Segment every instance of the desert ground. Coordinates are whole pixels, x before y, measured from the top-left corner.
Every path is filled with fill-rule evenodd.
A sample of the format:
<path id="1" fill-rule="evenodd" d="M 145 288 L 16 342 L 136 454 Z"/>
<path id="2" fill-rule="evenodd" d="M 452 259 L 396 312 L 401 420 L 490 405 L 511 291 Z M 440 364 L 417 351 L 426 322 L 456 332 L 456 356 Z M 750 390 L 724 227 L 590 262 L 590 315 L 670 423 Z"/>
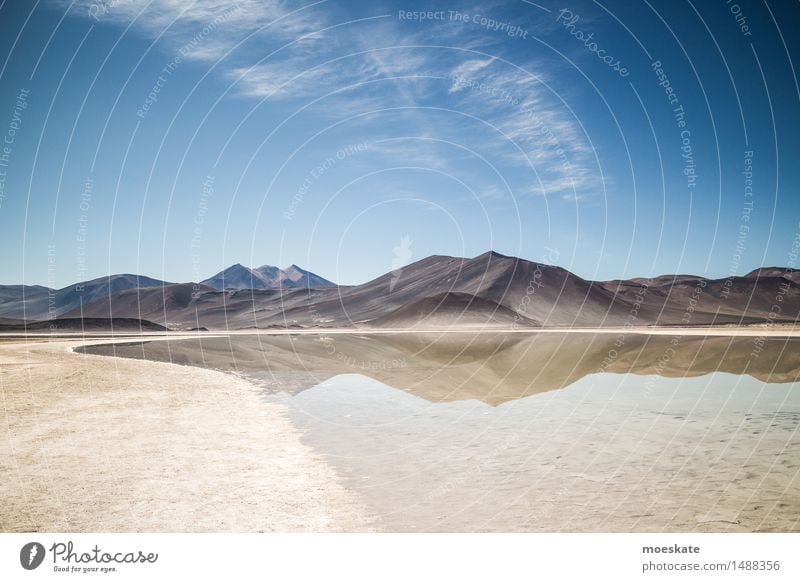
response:
<path id="1" fill-rule="evenodd" d="M 284 415 L 281 405 L 260 401 L 251 384 L 230 375 L 196 368 L 78 354 L 71 349 L 85 342 L 78 340 L 39 341 L 0 341 L 0 386 L 4 435 L 0 440 L 0 532 L 222 532 L 366 530 L 363 510 L 357 498 L 341 486 L 334 471 L 300 440 L 300 433 Z"/>

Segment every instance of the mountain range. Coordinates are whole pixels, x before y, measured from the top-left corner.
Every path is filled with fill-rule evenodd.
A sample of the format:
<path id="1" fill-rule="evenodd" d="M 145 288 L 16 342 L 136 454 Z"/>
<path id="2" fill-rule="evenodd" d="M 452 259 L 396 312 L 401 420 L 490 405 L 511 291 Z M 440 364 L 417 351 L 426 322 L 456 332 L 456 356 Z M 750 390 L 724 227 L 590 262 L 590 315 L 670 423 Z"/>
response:
<path id="1" fill-rule="evenodd" d="M 38 320 L 55 317 L 72 318 L 136 318 L 175 329 L 307 328 L 428 329 L 475 327 L 501 329 L 511 328 L 673 325 L 695 325 L 796 323 L 800 314 L 800 270 L 767 266 L 744 275 L 717 280 L 690 275 L 665 275 L 653 278 L 605 281 L 588 281 L 562 268 L 490 252 L 471 258 L 434 255 L 355 286 L 340 286 L 294 265 L 285 269 L 268 266 L 252 269 L 236 264 L 199 283 L 170 283 L 133 275 L 115 275 L 56 290 L 33 286 L 0 286 L 0 318 Z"/>
<path id="2" fill-rule="evenodd" d="M 137 301 L 162 294 L 164 308 L 169 309 L 171 298 L 181 301 L 179 291 L 181 287 L 169 282 L 139 275 L 127 274 L 118 274 L 77 283 L 58 289 L 35 285 L 0 285 L 0 318 L 25 321 L 51 319 L 68 314 L 72 317 L 89 317 L 84 308 L 97 311 L 99 306 L 113 298 L 106 308 L 113 311 L 118 300 L 134 297 Z M 306 288 L 336 286 L 332 282 L 294 265 L 284 269 L 268 265 L 252 269 L 236 264 L 203 281 L 196 287 L 204 290 Z"/>

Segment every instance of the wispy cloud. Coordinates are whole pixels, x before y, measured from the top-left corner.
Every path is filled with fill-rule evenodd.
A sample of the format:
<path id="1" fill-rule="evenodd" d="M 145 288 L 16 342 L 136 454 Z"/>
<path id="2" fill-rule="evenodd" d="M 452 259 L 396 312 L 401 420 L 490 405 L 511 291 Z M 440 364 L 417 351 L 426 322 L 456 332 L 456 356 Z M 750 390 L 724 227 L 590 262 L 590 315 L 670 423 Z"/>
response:
<path id="1" fill-rule="evenodd" d="M 328 95 L 314 113 L 340 117 L 394 107 L 393 114 L 360 117 L 351 126 L 361 126 L 370 142 L 393 136 L 418 137 L 440 136 L 518 167 L 526 182 L 515 184 L 515 193 L 525 195 L 555 195 L 557 199 L 580 200 L 599 192 L 602 185 L 593 148 L 575 118 L 550 86 L 556 85 L 546 67 L 524 52 L 524 44 L 504 45 L 488 31 L 461 23 L 438 23 L 424 27 L 401 22 L 373 10 L 353 19 L 325 2 L 298 7 L 279 0 L 194 0 L 77 0 L 70 10 L 92 20 L 122 23 L 180 49 L 186 58 L 202 61 L 216 61 L 231 54 L 219 69 L 240 96 L 276 102 L 302 103 Z M 455 150 L 428 141 L 381 141 L 374 149 L 374 155 L 387 154 L 396 163 L 428 164 L 433 168 L 452 170 L 449 159 L 464 165 Z M 459 111 L 480 122 L 469 124 L 468 119 L 426 107 Z M 233 50 L 247 38 L 243 50 Z"/>
<path id="2" fill-rule="evenodd" d="M 595 166 L 594 153 L 577 120 L 573 118 L 568 109 L 547 87 L 553 83 L 539 67 L 533 75 L 530 63 L 523 69 L 493 57 L 467 61 L 455 66 L 450 73 L 451 83 L 448 93 L 462 96 L 461 107 L 474 113 L 502 133 L 509 142 L 494 142 L 519 164 L 529 167 L 535 177 L 524 191 L 528 193 L 566 195 L 575 199 L 574 191 L 597 190 L 602 184 Z"/>
<path id="3" fill-rule="evenodd" d="M 489 57 L 485 59 L 473 59 L 464 61 L 453 69 L 450 74 L 452 83 L 448 92 L 455 93 L 464 90 L 466 86 L 466 80 L 473 80 L 483 70 L 495 61 L 497 57 Z"/>
<path id="4" fill-rule="evenodd" d="M 69 9 L 73 15 L 84 17 L 95 23 L 115 23 L 127 25 L 152 37 L 157 37 L 175 48 L 186 48 L 197 35 L 203 36 L 203 42 L 195 43 L 183 54 L 187 58 L 202 60 L 216 60 L 223 57 L 241 41 L 251 35 L 263 34 L 273 40 L 283 40 L 311 34 L 321 26 L 312 4 L 305 7 L 292 7 L 278 0 L 240 0 L 229 2 L 217 0 L 69 0 L 56 0 Z M 213 29 L 213 35 L 209 33 L 209 28 Z"/>
<path id="5" fill-rule="evenodd" d="M 312 38 L 288 44 L 269 57 L 247 67 L 239 67 L 229 71 L 228 77 L 239 82 L 242 93 L 250 96 L 274 99 L 305 99 L 331 93 L 348 91 L 346 98 L 351 101 L 363 97 L 368 98 L 371 91 L 380 90 L 393 97 L 401 97 L 406 106 L 417 103 L 411 80 L 415 75 L 423 76 L 428 69 L 429 60 L 421 51 L 402 47 L 409 43 L 409 39 L 395 36 L 393 27 L 385 24 L 381 15 L 367 20 L 362 19 L 321 28 Z M 391 99 L 395 105 L 398 100 Z"/>
<path id="6" fill-rule="evenodd" d="M 283 60 L 276 60 L 247 67 L 237 67 L 229 70 L 226 75 L 230 80 L 239 82 L 239 91 L 246 96 L 253 97 L 279 99 L 289 99 L 303 96 L 320 95 L 320 86 L 332 87 L 328 84 L 323 84 L 324 79 L 329 76 L 331 67 L 320 64 L 312 64 L 307 58 L 295 55 Z"/>

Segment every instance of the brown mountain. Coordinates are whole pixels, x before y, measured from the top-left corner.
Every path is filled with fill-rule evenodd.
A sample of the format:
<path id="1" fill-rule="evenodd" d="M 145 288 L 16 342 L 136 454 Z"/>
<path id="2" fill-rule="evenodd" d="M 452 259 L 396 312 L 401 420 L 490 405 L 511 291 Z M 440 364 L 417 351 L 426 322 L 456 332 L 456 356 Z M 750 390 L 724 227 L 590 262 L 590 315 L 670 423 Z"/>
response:
<path id="1" fill-rule="evenodd" d="M 41 321 L 30 321 L 0 320 L 0 332 L 30 332 L 47 331 L 90 332 L 103 331 L 136 332 L 168 331 L 166 327 L 144 320 L 133 318 L 57 318 Z"/>
<path id="2" fill-rule="evenodd" d="M 39 286 L 24 286 L 20 285 L 0 286 L 0 317 L 34 320 L 41 320 L 50 317 L 61 316 L 69 312 L 80 318 L 81 307 L 106 299 L 110 296 L 129 289 L 146 288 L 159 288 L 170 283 L 144 276 L 129 274 L 116 274 L 78 283 L 59 289 L 51 289 Z"/>
<path id="3" fill-rule="evenodd" d="M 370 321 L 370 326 L 397 329 L 446 329 L 451 327 L 490 328 L 534 327 L 535 323 L 514 311 L 491 300 L 467 293 L 447 292 L 423 298 L 410 303 Z"/>
<path id="4" fill-rule="evenodd" d="M 754 271 L 744 276 L 713 280 L 690 275 L 667 275 L 653 278 L 595 282 L 586 280 L 561 268 L 489 252 L 470 259 L 445 256 L 431 256 L 360 285 L 313 288 L 304 287 L 273 289 L 229 289 L 222 291 L 201 285 L 182 284 L 118 292 L 82 308 L 84 316 L 142 318 L 175 328 L 322 327 L 372 328 L 464 325 L 501 327 L 511 325 L 586 327 L 632 325 L 690 325 L 779 323 L 796 322 L 800 313 L 800 276 L 796 270 L 771 267 Z M 79 311 L 70 311 L 66 316 L 77 316 Z"/>

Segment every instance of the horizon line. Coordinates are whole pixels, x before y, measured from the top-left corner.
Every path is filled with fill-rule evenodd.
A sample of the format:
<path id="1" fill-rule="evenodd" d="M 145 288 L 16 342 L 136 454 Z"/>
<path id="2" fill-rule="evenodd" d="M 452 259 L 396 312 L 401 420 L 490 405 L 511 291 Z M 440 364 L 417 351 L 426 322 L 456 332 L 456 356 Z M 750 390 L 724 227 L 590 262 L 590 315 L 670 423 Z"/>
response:
<path id="1" fill-rule="evenodd" d="M 139 273 L 123 272 L 103 274 L 92 278 L 76 281 L 60 287 L 50 287 L 46 285 L 35 283 L 0 283 L 0 287 L 38 287 L 51 290 L 58 291 L 107 278 L 122 277 L 148 278 L 161 283 L 153 286 L 184 285 L 188 284 L 202 285 L 204 281 L 214 278 L 229 269 L 238 266 L 251 271 L 268 267 L 277 269 L 283 272 L 293 267 L 315 276 L 328 280 L 336 287 L 350 287 L 362 285 L 381 277 L 419 262 L 436 257 L 466 261 L 474 261 L 486 255 L 496 256 L 500 258 L 531 263 L 546 267 L 563 269 L 572 275 L 591 282 L 605 282 L 660 279 L 672 277 L 690 277 L 712 281 L 727 280 L 734 278 L 744 278 L 759 270 L 780 270 L 784 272 L 793 272 L 799 269 L 793 266 L 763 265 L 755 267 L 741 274 L 730 274 L 720 277 L 712 277 L 688 273 L 664 273 L 652 276 L 634 276 L 626 278 L 592 279 L 585 278 L 566 268 L 557 264 L 542 262 L 504 254 L 491 249 L 472 257 L 464 257 L 442 254 L 432 254 L 387 271 L 358 283 L 349 284 L 337 283 L 315 272 L 299 266 L 295 261 L 285 268 L 269 264 L 261 265 L 257 267 L 248 267 L 240 262 L 235 262 L 207 277 L 199 281 L 173 281 Z"/>

